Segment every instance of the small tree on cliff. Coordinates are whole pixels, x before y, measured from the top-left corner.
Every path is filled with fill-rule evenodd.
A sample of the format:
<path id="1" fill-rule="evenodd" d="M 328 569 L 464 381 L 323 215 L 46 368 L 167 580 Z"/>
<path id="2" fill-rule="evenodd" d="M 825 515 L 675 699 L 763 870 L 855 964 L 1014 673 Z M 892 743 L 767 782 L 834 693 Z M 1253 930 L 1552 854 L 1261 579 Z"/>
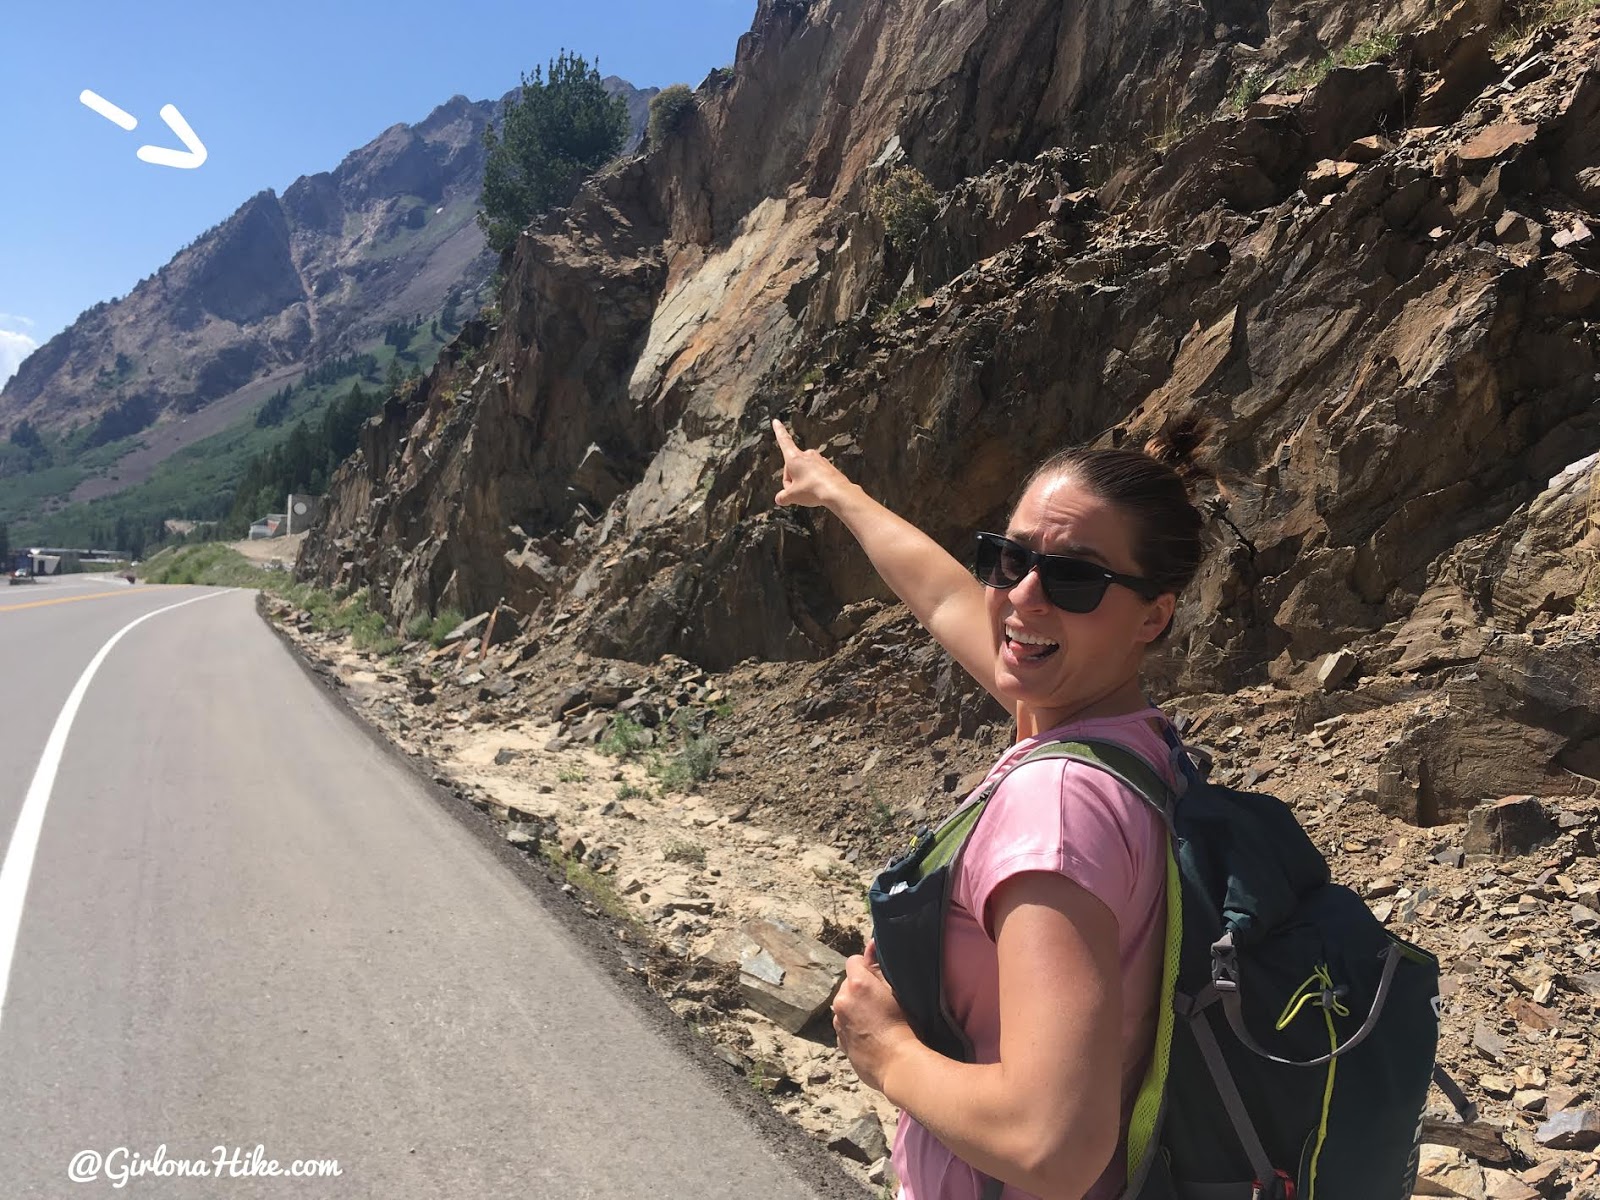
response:
<path id="1" fill-rule="evenodd" d="M 890 245 L 897 253 L 907 254 L 918 244 L 937 215 L 939 208 L 938 195 L 929 182 L 915 167 L 904 165 L 893 169 L 884 180 L 872 186 L 869 193 L 869 207 L 883 225 Z"/>
<path id="2" fill-rule="evenodd" d="M 548 75 L 536 67 L 531 80 L 524 74 L 519 98 L 508 101 L 498 133 L 491 124 L 483 136 L 488 150 L 478 222 L 492 249 L 502 252 L 511 246 L 519 232 L 538 215 L 571 199 L 583 178 L 614 157 L 624 144 L 629 123 L 626 101 L 605 91 L 597 67 L 564 50 L 549 64 Z"/>
<path id="3" fill-rule="evenodd" d="M 672 84 L 660 92 L 651 100 L 649 107 L 648 138 L 651 146 L 660 146 L 695 105 L 694 93 L 685 84 Z"/>

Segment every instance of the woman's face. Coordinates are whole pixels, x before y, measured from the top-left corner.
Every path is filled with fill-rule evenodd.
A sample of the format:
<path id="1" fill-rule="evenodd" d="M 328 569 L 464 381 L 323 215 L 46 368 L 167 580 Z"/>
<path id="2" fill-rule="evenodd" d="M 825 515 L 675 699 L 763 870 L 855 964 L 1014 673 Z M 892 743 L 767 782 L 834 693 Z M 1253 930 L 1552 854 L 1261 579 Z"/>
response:
<path id="1" fill-rule="evenodd" d="M 1051 728 L 1074 716 L 1107 715 L 1139 706 L 1138 673 L 1145 647 L 1161 633 L 1172 613 L 1175 597 L 1168 593 L 1151 601 L 1116 583 L 1109 586 L 1095 611 L 1079 614 L 1059 609 L 1047 598 L 1036 571 L 1009 590 L 986 588 L 987 608 L 994 645 L 996 683 L 1003 696 L 1032 710 L 1034 732 Z M 1118 509 L 1084 489 L 1070 475 L 1038 479 L 1023 496 L 1011 518 L 1006 536 L 1036 551 L 1082 558 L 1121 573 L 1142 574 L 1133 554 L 1132 525 Z"/>

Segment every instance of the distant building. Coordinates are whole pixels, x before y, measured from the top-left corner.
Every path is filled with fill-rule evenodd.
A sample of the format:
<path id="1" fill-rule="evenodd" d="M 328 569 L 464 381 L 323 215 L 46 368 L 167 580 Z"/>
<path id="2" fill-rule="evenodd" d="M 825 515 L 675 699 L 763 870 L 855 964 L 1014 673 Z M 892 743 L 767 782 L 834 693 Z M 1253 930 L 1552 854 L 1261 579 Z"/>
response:
<path id="1" fill-rule="evenodd" d="M 260 540 L 283 536 L 286 530 L 287 516 L 283 514 L 271 514 L 251 524 L 249 532 L 249 540 Z"/>
<path id="2" fill-rule="evenodd" d="M 287 502 L 287 525 L 285 532 L 289 535 L 305 532 L 310 526 L 320 512 L 321 498 L 309 495 L 290 493 Z"/>

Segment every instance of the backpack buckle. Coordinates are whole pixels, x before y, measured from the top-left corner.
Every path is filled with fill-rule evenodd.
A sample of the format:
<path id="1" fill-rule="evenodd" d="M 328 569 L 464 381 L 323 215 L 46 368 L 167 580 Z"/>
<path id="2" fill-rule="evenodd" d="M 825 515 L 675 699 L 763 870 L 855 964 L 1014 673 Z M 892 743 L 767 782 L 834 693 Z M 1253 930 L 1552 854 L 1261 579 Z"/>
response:
<path id="1" fill-rule="evenodd" d="M 1265 1185 L 1259 1180 L 1253 1181 L 1252 1200 L 1296 1200 L 1296 1191 L 1294 1181 L 1286 1171 L 1278 1169 L 1271 1180 Z"/>
<path id="2" fill-rule="evenodd" d="M 1211 946 L 1212 968 L 1211 972 L 1212 984 L 1220 992 L 1233 992 L 1238 990 L 1239 976 L 1236 950 L 1232 943 L 1232 934 L 1228 933 Z"/>

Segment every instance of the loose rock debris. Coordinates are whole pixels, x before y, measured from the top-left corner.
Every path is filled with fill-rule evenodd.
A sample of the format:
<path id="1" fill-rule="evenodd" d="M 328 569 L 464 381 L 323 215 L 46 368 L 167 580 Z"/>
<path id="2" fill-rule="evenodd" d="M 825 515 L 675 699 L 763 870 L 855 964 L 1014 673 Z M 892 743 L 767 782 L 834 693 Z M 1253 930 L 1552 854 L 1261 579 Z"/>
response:
<path id="1" fill-rule="evenodd" d="M 896 1110 L 860 1084 L 832 1042 L 826 1007 L 842 976 L 843 950 L 857 951 L 868 929 L 863 893 L 875 866 L 921 825 L 954 805 L 1005 740 L 1000 727 L 930 738 L 913 748 L 879 745 L 848 721 L 800 717 L 819 697 L 805 679 L 777 684 L 770 666 L 752 663 L 715 677 L 670 657 L 651 667 L 594 660 L 571 648 L 542 676 L 521 657 L 515 640 L 488 653 L 413 646 L 401 652 L 402 667 L 357 654 L 333 636 L 296 631 L 298 644 L 401 749 L 425 759 L 438 780 L 502 822 L 513 845 L 583 869 L 570 897 L 598 920 L 612 921 L 621 959 L 716 1044 L 718 1055 L 809 1131 L 882 1181 L 872 1126 L 893 1129 Z M 1591 1196 L 1599 1132 L 1600 872 L 1600 799 L 1578 779 L 1571 795 L 1497 797 L 1469 811 L 1467 820 L 1421 828 L 1382 811 L 1373 782 L 1386 745 L 1416 710 L 1388 705 L 1311 720 L 1321 702 L 1264 685 L 1227 697 L 1187 697 L 1167 706 L 1218 777 L 1269 789 L 1291 803 L 1334 869 L 1390 927 L 1442 959 L 1442 1060 L 1480 1110 L 1466 1126 L 1440 1096 L 1427 1115 L 1421 1196 Z M 711 776 L 678 793 L 661 786 L 661 766 L 691 737 L 714 738 L 722 754 Z M 624 756 L 600 749 L 623 715 L 653 735 Z M 515 684 L 485 695 L 480 676 Z"/>

